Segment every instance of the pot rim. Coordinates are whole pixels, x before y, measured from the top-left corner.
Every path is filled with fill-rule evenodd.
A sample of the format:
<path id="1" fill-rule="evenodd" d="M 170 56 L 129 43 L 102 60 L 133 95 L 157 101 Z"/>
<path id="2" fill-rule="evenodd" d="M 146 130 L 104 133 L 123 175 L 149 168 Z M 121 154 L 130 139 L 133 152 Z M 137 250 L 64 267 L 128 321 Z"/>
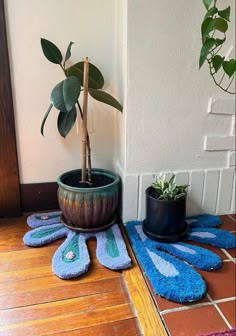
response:
<path id="1" fill-rule="evenodd" d="M 120 176 L 115 173 L 105 169 L 96 168 L 92 168 L 92 173 L 105 175 L 110 177 L 115 180 L 111 183 L 104 186 L 98 187 L 85 188 L 77 187 L 73 187 L 66 184 L 62 182 L 62 178 L 70 174 L 76 174 L 77 172 L 81 172 L 81 169 L 77 169 L 68 171 L 61 174 L 57 179 L 57 181 L 56 181 L 59 186 L 70 191 L 77 191 L 87 193 L 92 193 L 92 192 L 104 190 L 104 189 L 109 188 L 118 184 L 120 180 Z"/>
<path id="2" fill-rule="evenodd" d="M 144 191 L 146 192 L 146 196 L 147 196 L 153 200 L 157 201 L 155 202 L 168 203 L 175 203 L 183 201 L 186 201 L 187 195 L 187 193 L 185 193 L 185 197 L 182 197 L 176 200 L 163 200 L 165 199 L 161 200 L 157 199 L 154 197 L 153 197 L 149 194 L 150 190 L 154 190 L 155 189 L 151 186 L 150 186 Z"/>

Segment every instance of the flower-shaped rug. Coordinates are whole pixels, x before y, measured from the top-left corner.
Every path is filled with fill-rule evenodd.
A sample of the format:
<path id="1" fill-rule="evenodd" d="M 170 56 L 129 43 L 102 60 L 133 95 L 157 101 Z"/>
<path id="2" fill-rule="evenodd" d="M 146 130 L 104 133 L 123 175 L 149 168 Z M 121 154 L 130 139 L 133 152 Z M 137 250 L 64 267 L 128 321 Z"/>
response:
<path id="1" fill-rule="evenodd" d="M 182 303 L 195 301 L 200 299 L 206 293 L 206 285 L 202 277 L 194 268 L 207 271 L 215 270 L 221 267 L 222 262 L 219 256 L 211 251 L 200 247 L 183 242 L 171 243 L 162 243 L 149 239 L 144 233 L 142 229 L 142 222 L 138 221 L 131 221 L 126 224 L 126 229 L 133 248 L 139 262 L 150 281 L 156 294 L 173 301 Z M 228 249 L 236 247 L 236 237 L 227 231 L 214 228 L 221 224 L 220 218 L 212 215 L 200 215 L 187 218 L 186 221 L 189 225 L 189 231 L 186 240 L 208 244 L 216 247 Z"/>
<path id="2" fill-rule="evenodd" d="M 24 234 L 23 241 L 27 246 L 37 247 L 42 246 L 61 238 L 66 237 L 65 241 L 62 244 L 57 250 L 53 256 L 52 261 L 52 270 L 57 276 L 63 279 L 67 279 L 77 277 L 87 272 L 90 264 L 90 257 L 86 242 L 90 238 L 95 237 L 97 241 L 96 256 L 100 263 L 106 267 L 113 270 L 118 270 L 127 268 L 131 266 L 131 260 L 127 252 L 126 246 L 121 234 L 120 230 L 117 224 L 115 224 L 107 230 L 95 233 L 81 233 L 73 231 L 64 226 L 60 219 L 61 211 L 56 212 L 33 214 L 27 218 L 27 224 L 34 229 Z"/>

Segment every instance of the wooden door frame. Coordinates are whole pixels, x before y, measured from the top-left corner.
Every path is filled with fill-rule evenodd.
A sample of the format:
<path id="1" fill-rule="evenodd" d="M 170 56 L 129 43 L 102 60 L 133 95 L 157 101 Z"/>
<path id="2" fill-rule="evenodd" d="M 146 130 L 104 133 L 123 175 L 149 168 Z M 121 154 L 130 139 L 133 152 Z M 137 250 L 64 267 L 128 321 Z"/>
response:
<path id="1" fill-rule="evenodd" d="M 21 207 L 20 188 L 16 141 L 15 126 L 13 105 L 11 84 L 9 60 L 7 40 L 6 26 L 4 4 L 4 0 L 0 0 L 0 79 L 0 156 L 0 216 L 5 216 L 9 217 L 18 216 L 21 214 Z"/>

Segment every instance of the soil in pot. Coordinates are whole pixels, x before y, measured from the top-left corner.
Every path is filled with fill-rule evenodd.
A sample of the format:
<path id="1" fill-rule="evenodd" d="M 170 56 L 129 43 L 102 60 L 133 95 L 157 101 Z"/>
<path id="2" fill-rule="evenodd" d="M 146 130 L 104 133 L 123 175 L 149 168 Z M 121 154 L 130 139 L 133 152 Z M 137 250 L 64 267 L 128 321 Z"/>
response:
<path id="1" fill-rule="evenodd" d="M 92 172 L 92 181 L 91 183 L 85 182 L 81 182 L 81 173 L 79 172 L 76 174 L 70 175 L 63 178 L 62 182 L 67 185 L 72 187 L 79 188 L 95 188 L 105 186 L 110 184 L 114 181 L 111 177 L 101 174 L 93 174 Z"/>

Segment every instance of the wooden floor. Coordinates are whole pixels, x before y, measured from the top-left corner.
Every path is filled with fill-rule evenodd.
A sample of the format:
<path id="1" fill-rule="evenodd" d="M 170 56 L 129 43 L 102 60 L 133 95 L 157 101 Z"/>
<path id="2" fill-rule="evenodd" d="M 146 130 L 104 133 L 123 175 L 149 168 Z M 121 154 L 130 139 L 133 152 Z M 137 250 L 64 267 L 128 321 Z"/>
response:
<path id="1" fill-rule="evenodd" d="M 89 247 L 92 264 L 88 273 L 78 279 L 70 280 L 62 280 L 52 274 L 51 265 L 52 256 L 63 240 L 58 241 L 47 246 L 38 248 L 29 248 L 22 243 L 22 235 L 29 230 L 23 218 L 5 220 L 0 218 L 0 336 L 27 335 L 33 336 L 48 335 L 65 335 L 88 336 L 92 335 L 103 336 L 132 336 L 145 335 L 140 330 L 134 307 L 131 301 L 126 285 L 123 272 L 108 270 L 97 262 L 95 255 L 96 241 L 89 241 Z"/>

